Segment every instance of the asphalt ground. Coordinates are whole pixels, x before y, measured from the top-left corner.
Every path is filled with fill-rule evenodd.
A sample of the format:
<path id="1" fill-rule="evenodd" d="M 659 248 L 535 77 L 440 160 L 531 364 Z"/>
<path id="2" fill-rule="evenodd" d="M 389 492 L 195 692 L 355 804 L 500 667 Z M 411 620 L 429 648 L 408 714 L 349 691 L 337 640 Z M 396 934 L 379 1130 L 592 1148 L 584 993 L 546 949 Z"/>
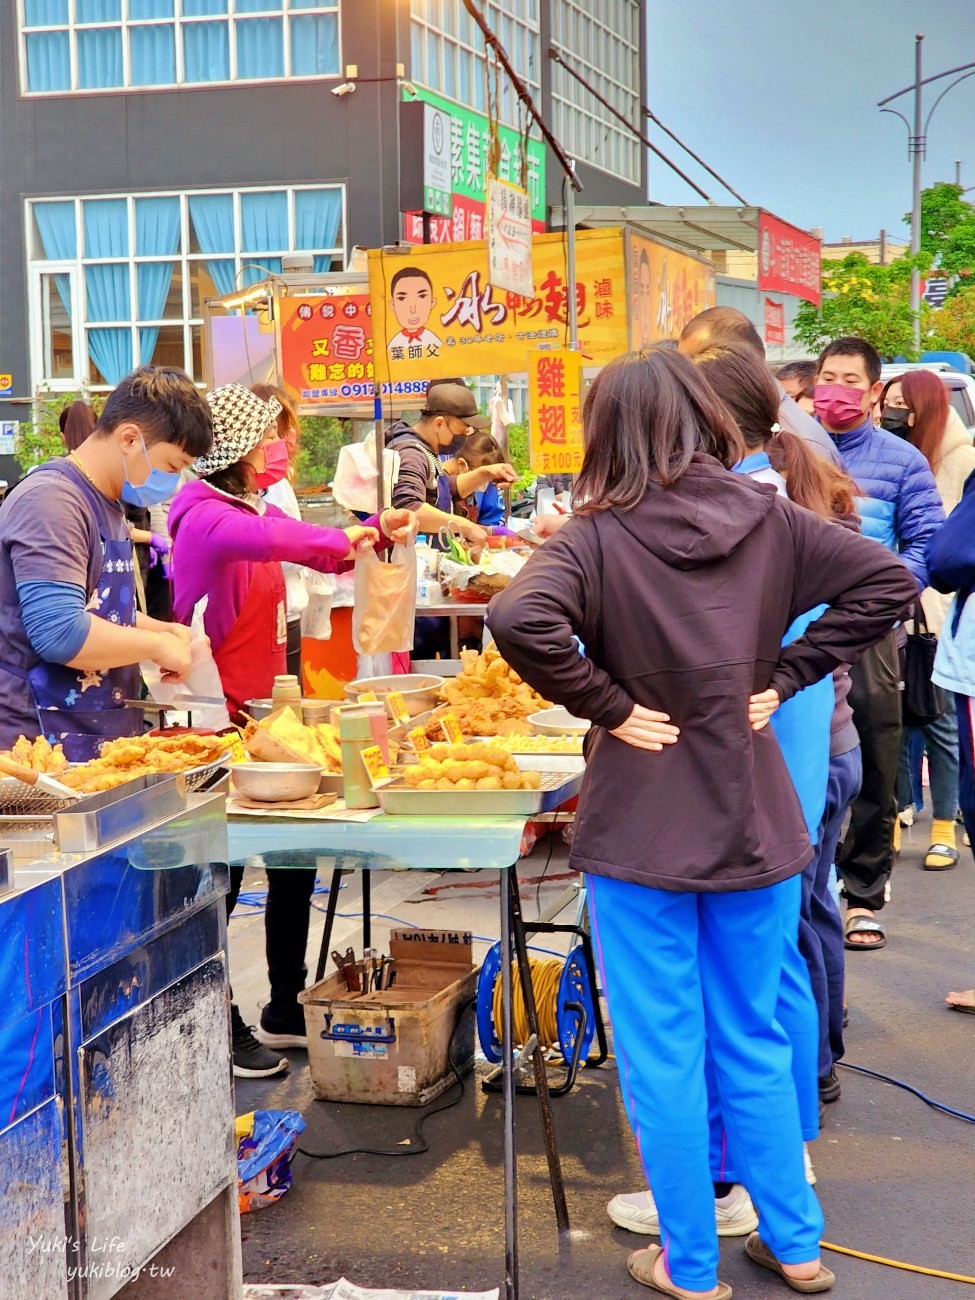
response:
<path id="1" fill-rule="evenodd" d="M 242 1219 L 244 1274 L 248 1284 L 323 1283 L 344 1275 L 363 1286 L 483 1290 L 503 1282 L 501 1102 L 469 1075 L 461 1103 L 427 1125 L 430 1153 L 402 1159 L 355 1156 L 332 1160 L 295 1159 L 293 1188 L 277 1205 Z M 975 1276 L 972 1181 L 975 1170 L 975 1126 L 934 1111 L 900 1089 L 841 1068 L 842 1098 L 828 1108 L 822 1137 L 811 1147 L 830 1243 L 943 1271 Z M 975 985 L 975 869 L 968 849 L 954 872 L 927 873 L 920 867 L 929 824 L 922 820 L 906 837 L 887 910 L 890 943 L 883 952 L 849 954 L 847 1061 L 897 1077 L 957 1109 L 975 1115 L 975 1019 L 943 1008 L 945 990 Z M 582 1074 L 573 1092 L 553 1103 L 572 1222 L 570 1238 L 558 1241 L 534 1098 L 517 1098 L 521 1295 L 523 1300 L 610 1299 L 651 1294 L 626 1276 L 626 1252 L 649 1242 L 613 1227 L 604 1213 L 607 1200 L 618 1191 L 640 1189 L 642 1177 L 611 1064 Z M 417 1112 L 405 1108 L 341 1105 L 314 1100 L 304 1052 L 294 1051 L 291 1073 L 273 1081 L 237 1081 L 237 1112 L 259 1107 L 299 1109 L 308 1123 L 301 1145 L 321 1153 L 359 1146 L 394 1148 L 410 1135 Z M 421 925 L 466 925 L 488 938 L 497 934 L 498 895 L 488 873 L 443 876 L 402 872 L 377 875 L 374 907 Z M 832 1294 L 844 1300 L 955 1300 L 975 1292 L 963 1284 L 824 1252 L 838 1279 Z M 231 949 L 235 991 L 246 1019 L 254 1019 L 266 990 L 261 917 L 231 921 Z M 723 1241 L 720 1275 L 739 1297 L 760 1298 L 787 1295 L 785 1285 L 746 1260 L 740 1239 Z M 565 852 L 560 844 L 539 884 L 548 849 L 544 845 L 522 866 L 526 915 L 551 902 L 564 889 Z M 354 880 L 343 892 L 337 942 L 356 944 L 358 890 Z M 245 888 L 260 888 L 262 876 L 249 870 Z M 450 884 L 433 899 L 421 891 Z M 316 952 L 320 918 L 309 945 Z"/>

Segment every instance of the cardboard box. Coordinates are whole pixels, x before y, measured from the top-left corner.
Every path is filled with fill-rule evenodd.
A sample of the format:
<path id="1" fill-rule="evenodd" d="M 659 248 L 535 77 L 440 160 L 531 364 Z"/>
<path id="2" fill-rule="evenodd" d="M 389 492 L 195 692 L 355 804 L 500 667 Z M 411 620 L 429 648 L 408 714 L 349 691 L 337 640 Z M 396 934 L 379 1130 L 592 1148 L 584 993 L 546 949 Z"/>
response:
<path id="1" fill-rule="evenodd" d="M 389 954 L 395 961 L 396 981 L 392 988 L 366 993 L 349 992 L 338 970 L 298 995 L 305 1011 L 310 1073 L 316 1097 L 332 1101 L 425 1106 L 455 1081 L 448 1054 L 453 1036 L 453 1062 L 461 1074 L 472 1068 L 474 1052 L 474 1016 L 468 1015 L 457 1029 L 462 1008 L 476 996 L 477 971 L 474 967 L 470 932 L 403 929 L 391 931 Z"/>

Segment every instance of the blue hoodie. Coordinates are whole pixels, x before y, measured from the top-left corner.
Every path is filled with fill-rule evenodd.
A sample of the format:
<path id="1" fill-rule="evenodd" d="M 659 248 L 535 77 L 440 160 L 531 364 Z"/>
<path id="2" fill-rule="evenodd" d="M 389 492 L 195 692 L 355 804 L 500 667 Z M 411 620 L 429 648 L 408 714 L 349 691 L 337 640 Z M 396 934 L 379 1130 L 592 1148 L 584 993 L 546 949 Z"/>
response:
<path id="1" fill-rule="evenodd" d="M 937 685 L 961 695 L 975 696 L 975 602 L 971 599 L 975 585 L 975 473 L 966 482 L 962 498 L 944 525 L 932 538 L 928 550 L 931 583 L 938 591 L 955 594 L 938 640 L 938 648 L 932 678 Z"/>
<path id="2" fill-rule="evenodd" d="M 924 456 L 907 441 L 876 427 L 868 419 L 855 429 L 832 435 L 846 471 L 855 481 L 861 494 L 856 500 L 864 534 L 897 553 L 916 579 L 920 592 L 928 585 L 926 554 L 927 544 L 946 518 L 934 477 Z"/>

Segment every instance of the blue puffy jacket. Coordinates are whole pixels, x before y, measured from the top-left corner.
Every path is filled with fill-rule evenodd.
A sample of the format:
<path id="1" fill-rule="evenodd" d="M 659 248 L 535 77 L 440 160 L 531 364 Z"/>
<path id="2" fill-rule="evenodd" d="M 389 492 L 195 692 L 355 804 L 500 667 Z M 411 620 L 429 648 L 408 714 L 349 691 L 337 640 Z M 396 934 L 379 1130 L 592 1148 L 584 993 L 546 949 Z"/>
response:
<path id="1" fill-rule="evenodd" d="M 928 586 L 926 551 L 929 540 L 946 519 L 934 477 L 926 460 L 909 442 L 874 426 L 869 419 L 860 427 L 833 436 L 847 473 L 855 480 L 860 492 L 857 503 L 864 535 L 878 541 L 899 555 L 916 579 L 920 592 Z"/>

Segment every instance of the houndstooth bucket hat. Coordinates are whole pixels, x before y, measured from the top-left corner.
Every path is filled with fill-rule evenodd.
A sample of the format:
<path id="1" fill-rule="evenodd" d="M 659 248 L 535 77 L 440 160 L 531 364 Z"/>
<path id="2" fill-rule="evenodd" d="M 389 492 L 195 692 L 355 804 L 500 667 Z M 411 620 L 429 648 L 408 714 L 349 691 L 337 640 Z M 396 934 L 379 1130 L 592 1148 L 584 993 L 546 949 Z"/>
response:
<path id="1" fill-rule="evenodd" d="M 282 409 L 281 404 L 273 397 L 266 401 L 248 389 L 236 384 L 228 384 L 213 390 L 206 395 L 211 412 L 214 437 L 211 451 L 194 463 L 193 470 L 201 478 L 208 477 L 238 462 L 262 441 L 269 427 L 274 424 Z"/>

